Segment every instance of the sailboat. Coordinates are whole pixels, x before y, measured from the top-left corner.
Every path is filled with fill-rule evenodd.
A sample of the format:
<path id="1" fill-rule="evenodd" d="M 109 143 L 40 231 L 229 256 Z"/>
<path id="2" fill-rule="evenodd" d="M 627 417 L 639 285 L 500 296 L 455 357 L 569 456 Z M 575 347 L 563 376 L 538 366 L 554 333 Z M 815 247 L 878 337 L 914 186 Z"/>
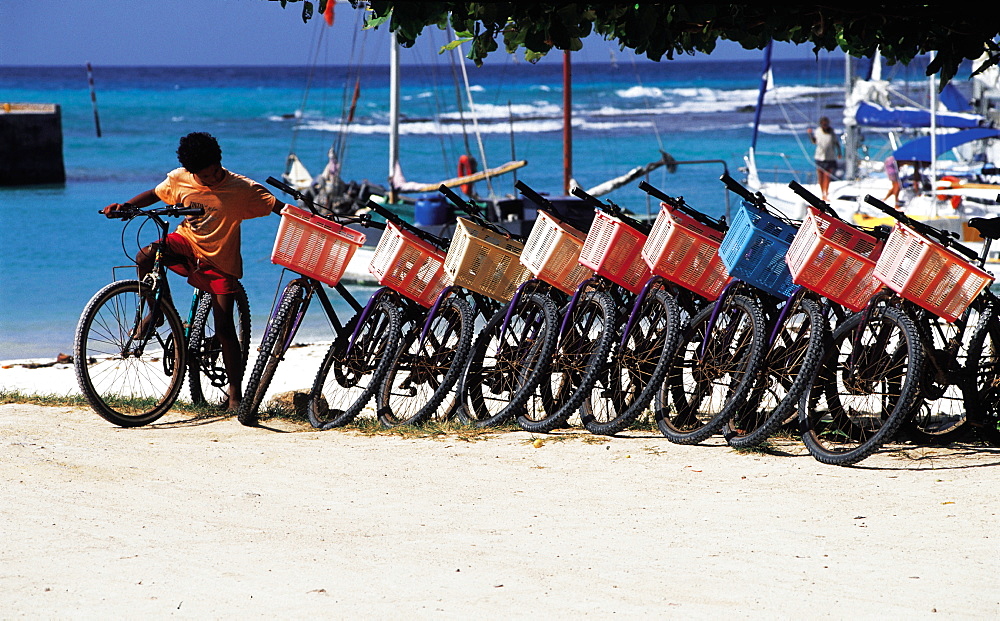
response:
<path id="1" fill-rule="evenodd" d="M 996 168 L 988 163 L 994 160 L 982 143 L 1000 136 L 983 114 L 965 113 L 968 102 L 951 84 L 939 99 L 933 77 L 927 89 L 931 96 L 930 106 L 925 109 L 912 102 L 904 106 L 892 101 L 890 84 L 881 78 L 879 57 L 873 58 L 872 73 L 867 79 L 856 79 L 853 73 L 853 59 L 845 55 L 845 97 L 844 118 L 845 174 L 832 180 L 829 189 L 830 204 L 843 216 L 867 225 L 881 223 L 878 213 L 863 201 L 868 193 L 880 199 L 891 197 L 892 183 L 885 173 L 884 162 L 891 155 L 898 164 L 904 188 L 899 195 L 907 213 L 917 219 L 938 220 L 939 226 L 967 233 L 962 223 L 972 217 L 1000 214 L 996 200 L 1000 187 L 987 182 L 983 173 Z M 764 95 L 770 83 L 770 56 L 766 50 L 752 144 L 746 158 L 748 187 L 761 192 L 790 217 L 802 218 L 806 204 L 786 186 L 794 175 L 785 174 L 790 178 L 767 182 L 762 181 L 756 158 L 756 138 Z M 858 157 L 864 130 L 880 132 L 886 136 L 886 145 L 879 156 Z M 958 159 L 942 160 L 946 152 L 959 155 Z M 974 143 L 980 146 L 975 152 L 969 149 Z M 980 102 L 990 98 L 980 92 Z M 902 137 L 909 135 L 914 139 L 905 142 Z M 908 182 L 919 174 L 919 182 Z M 802 177 L 795 179 L 809 187 Z M 947 100 L 949 109 L 945 109 L 942 100 Z"/>

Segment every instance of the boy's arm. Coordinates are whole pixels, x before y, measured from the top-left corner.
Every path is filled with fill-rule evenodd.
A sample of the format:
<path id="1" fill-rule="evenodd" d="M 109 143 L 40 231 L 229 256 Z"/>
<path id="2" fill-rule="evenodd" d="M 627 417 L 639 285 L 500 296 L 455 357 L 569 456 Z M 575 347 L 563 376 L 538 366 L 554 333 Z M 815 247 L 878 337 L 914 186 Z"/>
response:
<path id="1" fill-rule="evenodd" d="M 155 191 L 151 189 L 137 195 L 128 201 L 128 203 L 140 208 L 149 206 L 159 201 Z M 105 207 L 102 211 L 108 218 L 112 214 L 120 209 L 121 204 L 115 203 Z"/>

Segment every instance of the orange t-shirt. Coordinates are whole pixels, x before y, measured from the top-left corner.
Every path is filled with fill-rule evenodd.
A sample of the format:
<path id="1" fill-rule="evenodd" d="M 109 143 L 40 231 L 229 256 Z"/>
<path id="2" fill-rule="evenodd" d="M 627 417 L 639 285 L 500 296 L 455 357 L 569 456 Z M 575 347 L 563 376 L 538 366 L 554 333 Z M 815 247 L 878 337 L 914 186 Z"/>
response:
<path id="1" fill-rule="evenodd" d="M 154 191 L 158 198 L 168 204 L 182 204 L 188 207 L 204 207 L 205 213 L 199 216 L 188 216 L 178 226 L 176 231 L 190 242 L 198 259 L 206 262 L 221 272 L 239 278 L 243 275 L 241 251 L 240 225 L 243 220 L 268 215 L 280 202 L 261 185 L 246 177 L 227 171 L 222 181 L 213 187 L 203 186 L 195 180 L 194 175 L 183 168 L 178 168 L 170 172 L 165 180 L 158 185 Z"/>

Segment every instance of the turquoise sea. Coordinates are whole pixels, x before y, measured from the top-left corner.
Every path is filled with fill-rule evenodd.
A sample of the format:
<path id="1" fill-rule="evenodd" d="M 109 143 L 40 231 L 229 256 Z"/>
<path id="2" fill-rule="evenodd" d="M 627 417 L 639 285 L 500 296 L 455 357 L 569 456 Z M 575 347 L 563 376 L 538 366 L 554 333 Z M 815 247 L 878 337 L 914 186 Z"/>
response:
<path id="1" fill-rule="evenodd" d="M 0 102 L 58 103 L 61 107 L 67 182 L 57 186 L 0 188 L 0 359 L 49 358 L 71 350 L 77 317 L 92 294 L 112 279 L 112 266 L 125 264 L 138 246 L 151 240 L 152 230 L 126 229 L 96 213 L 107 203 L 120 202 L 154 186 L 175 166 L 177 138 L 191 131 L 208 131 L 220 139 L 225 167 L 261 181 L 281 174 L 292 147 L 314 175 L 321 171 L 355 81 L 344 67 L 326 67 L 320 75 L 302 67 L 94 67 L 102 137 L 97 137 L 84 66 L 40 68 L 0 67 Z M 713 161 L 681 166 L 676 173 L 654 171 L 648 182 L 714 216 L 725 212 L 725 196 L 718 178 L 725 166 L 736 179 L 750 140 L 760 75 L 760 62 L 679 61 L 575 65 L 573 69 L 573 176 L 585 189 L 658 158 L 662 149 L 679 161 Z M 559 195 L 562 181 L 562 70 L 559 65 L 489 62 L 482 68 L 469 67 L 469 80 L 487 165 L 495 166 L 514 158 L 530 162 L 516 176 L 538 190 Z M 403 66 L 401 163 L 410 181 L 433 182 L 452 176 L 465 144 L 452 71 L 448 66 Z M 825 113 L 838 123 L 844 76 L 843 61 L 832 57 L 815 61 L 776 61 L 773 97 L 795 105 L 767 107 L 757 148 L 811 158 L 804 129 Z M 388 69 L 372 66 L 363 72 L 360 95 L 343 165 L 344 178 L 385 183 L 388 163 Z M 272 217 L 245 222 L 243 235 L 244 283 L 250 296 L 256 336 L 266 320 L 282 270 L 268 261 L 278 221 Z M 606 197 L 638 213 L 657 210 L 633 184 Z M 302 340 L 329 340 L 330 332 L 317 308 L 300 335 Z M 496 194 L 512 193 L 513 175 L 494 180 Z M 907 80 L 922 81 L 921 67 L 897 68 Z M 476 157 L 482 159 L 470 124 L 467 138 Z M 179 278 L 174 285 L 176 299 L 186 286 Z"/>

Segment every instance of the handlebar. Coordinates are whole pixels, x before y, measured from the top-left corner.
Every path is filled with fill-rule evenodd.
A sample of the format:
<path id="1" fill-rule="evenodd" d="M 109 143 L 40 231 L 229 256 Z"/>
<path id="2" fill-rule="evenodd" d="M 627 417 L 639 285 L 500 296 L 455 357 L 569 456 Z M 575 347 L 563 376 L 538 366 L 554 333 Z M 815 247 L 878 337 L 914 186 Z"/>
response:
<path id="1" fill-rule="evenodd" d="M 920 234 L 934 239 L 950 249 L 955 251 L 969 259 L 975 261 L 979 259 L 979 255 L 971 249 L 957 242 L 958 235 L 941 230 L 922 222 L 917 221 L 893 208 L 869 194 L 865 196 L 865 202 L 875 207 L 881 211 L 912 228 Z"/>
<path id="2" fill-rule="evenodd" d="M 521 236 L 515 235 L 503 227 L 495 223 L 490 222 L 483 216 L 480 208 L 472 201 L 466 201 L 445 185 L 441 184 L 438 190 L 443 194 L 458 208 L 464 212 L 477 224 L 506 237 L 520 241 L 526 241 Z"/>
<path id="3" fill-rule="evenodd" d="M 585 203 L 595 208 L 603 211 L 621 220 L 630 226 L 647 235 L 651 230 L 651 225 L 632 218 L 625 214 L 623 209 L 612 201 L 608 200 L 606 204 L 586 192 L 578 187 L 574 187 L 571 191 L 574 196 L 583 199 Z"/>
<path id="4" fill-rule="evenodd" d="M 538 209 L 547 212 L 551 215 L 556 216 L 558 215 L 554 205 L 547 199 L 538 193 L 522 181 L 518 180 L 515 184 L 515 188 L 536 205 Z"/>
<path id="5" fill-rule="evenodd" d="M 359 216 L 342 216 L 334 213 L 324 206 L 331 213 L 327 214 L 321 214 L 315 202 L 304 194 L 270 175 L 266 180 L 267 183 L 281 190 L 294 198 L 303 202 L 313 214 L 326 218 L 343 225 L 350 224 L 359 224 L 364 227 L 368 228 L 385 229 L 384 225 L 380 223 L 371 221 L 370 217 L 366 214 Z"/>
<path id="6" fill-rule="evenodd" d="M 757 206 L 762 206 L 767 202 L 759 192 L 755 194 L 734 179 L 725 172 L 720 178 L 729 190 L 738 195 L 745 200 Z"/>
<path id="7" fill-rule="evenodd" d="M 189 207 L 182 205 L 167 205 L 153 209 L 143 209 L 131 203 L 121 203 L 123 209 L 107 214 L 108 218 L 113 219 L 130 220 L 141 215 L 149 217 L 163 216 L 170 217 L 178 217 L 192 215 L 204 215 L 204 207 Z M 103 215 L 103 210 L 99 210 L 98 213 Z"/>
<path id="8" fill-rule="evenodd" d="M 844 221 L 835 210 L 825 201 L 813 194 L 796 181 L 792 180 L 788 186 L 797 194 L 805 200 L 811 205 L 822 212 L 838 220 Z"/>
<path id="9" fill-rule="evenodd" d="M 638 188 L 672 207 L 684 213 L 703 224 L 724 233 L 728 228 L 725 217 L 716 220 L 689 206 L 682 197 L 675 198 L 668 195 L 651 185 L 645 181 L 640 181 Z"/>
<path id="10" fill-rule="evenodd" d="M 365 206 L 398 227 L 411 233 L 421 239 L 441 249 L 445 249 L 450 245 L 450 241 L 418 228 L 401 218 L 390 210 L 369 199 Z"/>

